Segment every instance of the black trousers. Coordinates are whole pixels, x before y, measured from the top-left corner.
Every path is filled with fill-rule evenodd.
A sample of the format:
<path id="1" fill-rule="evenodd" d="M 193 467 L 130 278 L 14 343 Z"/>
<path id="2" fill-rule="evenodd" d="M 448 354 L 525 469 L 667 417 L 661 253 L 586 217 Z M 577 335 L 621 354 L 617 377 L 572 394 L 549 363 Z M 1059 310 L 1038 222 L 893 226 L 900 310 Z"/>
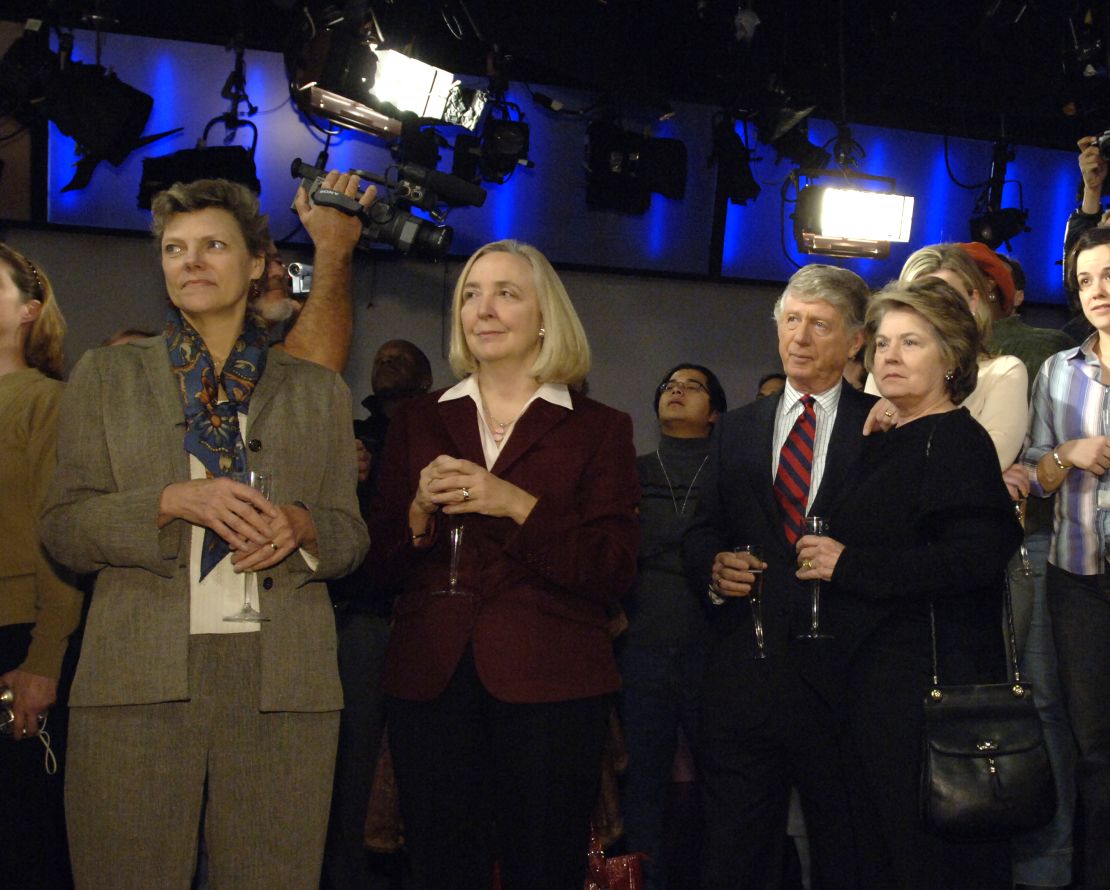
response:
<path id="1" fill-rule="evenodd" d="M 489 890 L 494 860 L 500 860 L 502 890 L 581 890 L 585 874 L 590 814 L 596 799 L 611 696 L 548 703 L 514 704 L 498 701 L 482 686 L 469 648 L 444 693 L 427 703 L 388 699 L 387 718 L 405 835 L 417 890 Z"/>
<path id="2" fill-rule="evenodd" d="M 59 769 L 55 775 L 48 775 L 44 767 L 45 749 L 38 738 L 28 738 L 15 743 L 6 737 L 0 739 L 0 836 L 6 851 L 0 871 L 0 886 L 52 889 L 72 887 L 64 821 L 62 761 L 65 732 L 65 708 L 57 704 L 50 712 L 46 728 L 52 739 L 52 747 L 58 757 Z M 18 667 L 26 657 L 32 624 L 0 626 L 0 675 Z"/>
<path id="3" fill-rule="evenodd" d="M 843 722 L 810 686 L 806 685 L 791 667 L 767 660 L 761 681 L 774 687 L 774 704 L 759 722 L 733 702 L 719 701 L 708 695 L 702 698 L 700 740 L 697 759 L 705 825 L 702 859 L 702 890 L 762 890 L 780 883 L 791 786 L 799 789 L 808 832 L 813 870 L 813 886 L 822 890 L 855 890 L 861 883 L 854 815 L 848 786 L 852 779 Z"/>

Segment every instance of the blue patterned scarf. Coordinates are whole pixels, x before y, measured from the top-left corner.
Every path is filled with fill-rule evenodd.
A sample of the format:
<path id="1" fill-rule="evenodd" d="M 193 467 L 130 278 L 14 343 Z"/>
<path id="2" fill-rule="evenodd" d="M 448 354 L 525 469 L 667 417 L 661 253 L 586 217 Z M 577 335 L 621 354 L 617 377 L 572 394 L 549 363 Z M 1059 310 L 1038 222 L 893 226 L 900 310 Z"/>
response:
<path id="1" fill-rule="evenodd" d="M 175 307 L 170 307 L 164 332 L 171 364 L 182 400 L 186 425 L 185 450 L 201 462 L 210 478 L 246 471 L 246 457 L 238 419 L 240 413 L 248 414 L 251 395 L 264 370 L 267 352 L 268 332 L 265 323 L 256 316 L 248 313 L 243 330 L 228 356 L 218 380 L 212 359 L 202 338 Z M 211 529 L 206 529 L 202 551 L 201 580 L 230 552 L 230 546 Z M 227 400 L 218 402 L 219 383 L 223 385 Z"/>

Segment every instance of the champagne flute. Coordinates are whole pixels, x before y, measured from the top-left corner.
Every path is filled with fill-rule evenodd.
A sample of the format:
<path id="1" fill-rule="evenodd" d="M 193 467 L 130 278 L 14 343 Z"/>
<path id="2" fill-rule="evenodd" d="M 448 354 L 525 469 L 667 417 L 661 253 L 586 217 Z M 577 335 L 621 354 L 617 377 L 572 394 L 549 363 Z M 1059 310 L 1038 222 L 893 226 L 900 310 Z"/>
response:
<path id="1" fill-rule="evenodd" d="M 446 587 L 438 590 L 432 591 L 432 595 L 443 595 L 450 596 L 467 594 L 471 591 L 459 587 L 459 572 L 461 549 L 464 531 L 464 515 L 455 514 L 446 517 L 450 553 L 449 558 L 448 581 Z"/>
<path id="2" fill-rule="evenodd" d="M 764 644 L 764 630 L 761 609 L 761 597 L 764 571 L 762 567 L 749 566 L 748 571 L 755 575 L 755 579 L 748 597 L 751 606 L 755 636 L 757 645 L 757 653 L 753 658 L 758 659 L 766 659 L 766 654 Z M 733 548 L 734 553 L 746 553 L 761 563 L 764 562 L 762 545 L 748 544 Z"/>
<path id="3" fill-rule="evenodd" d="M 256 576 L 251 573 L 242 575 L 244 586 L 244 602 L 242 608 L 232 615 L 224 617 L 223 621 L 242 623 L 259 623 L 271 620 L 252 606 L 251 591 L 256 585 Z M 236 481 L 249 486 L 259 492 L 268 502 L 273 500 L 273 474 L 256 471 L 246 471 L 232 474 L 232 478 Z"/>
<path id="4" fill-rule="evenodd" d="M 799 634 L 797 639 L 830 639 L 832 635 L 821 632 L 819 617 L 821 586 L 821 581 L 817 579 L 811 582 L 811 620 L 809 633 Z M 806 534 L 823 536 L 828 534 L 828 520 L 823 517 L 811 515 L 806 517 L 805 522 Z"/>
<path id="5" fill-rule="evenodd" d="M 1021 577 L 1033 577 L 1034 572 L 1026 545 L 1023 538 L 1019 548 L 1021 567 Z M 1027 500 L 1023 498 L 1014 502 L 1016 516 L 1024 531 Z"/>

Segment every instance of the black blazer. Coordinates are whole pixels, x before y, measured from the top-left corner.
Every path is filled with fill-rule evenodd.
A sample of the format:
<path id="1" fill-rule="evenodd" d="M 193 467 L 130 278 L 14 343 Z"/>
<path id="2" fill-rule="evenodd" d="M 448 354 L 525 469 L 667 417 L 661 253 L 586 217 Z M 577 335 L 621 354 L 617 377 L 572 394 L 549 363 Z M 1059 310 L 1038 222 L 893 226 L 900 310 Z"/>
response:
<path id="1" fill-rule="evenodd" d="M 839 702 L 842 694 L 843 655 L 834 641 L 795 642 L 792 637 L 808 628 L 810 609 L 810 586 L 796 579 L 796 552 L 784 534 L 782 512 L 774 497 L 771 471 L 775 417 L 782 397 L 758 400 L 726 414 L 715 427 L 697 511 L 684 540 L 684 557 L 691 588 L 705 600 L 714 631 L 705 688 L 706 700 L 738 708 L 752 725 L 762 721 L 775 700 L 770 675 L 789 662 L 828 700 Z M 828 516 L 846 494 L 861 452 L 863 423 L 876 399 L 844 383 L 821 482 L 811 513 Z M 746 599 L 731 600 L 720 606 L 709 605 L 707 590 L 716 553 L 745 544 L 760 544 L 764 548 L 763 615 L 767 660 L 755 660 L 756 648 L 750 605 Z M 825 613 L 822 627 L 835 635 L 849 628 L 836 625 L 851 620 L 850 612 Z"/>

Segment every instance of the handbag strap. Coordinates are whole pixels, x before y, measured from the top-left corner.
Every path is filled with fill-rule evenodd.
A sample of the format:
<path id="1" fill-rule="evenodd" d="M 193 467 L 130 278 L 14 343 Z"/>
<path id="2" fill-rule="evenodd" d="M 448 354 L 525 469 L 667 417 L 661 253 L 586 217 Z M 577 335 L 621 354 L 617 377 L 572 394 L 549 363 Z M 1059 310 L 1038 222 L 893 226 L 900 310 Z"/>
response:
<path id="1" fill-rule="evenodd" d="M 1004 638 L 1007 646 L 1014 694 L 1020 696 L 1024 694 L 1018 662 L 1016 639 L 1011 592 L 1008 569 L 1003 568 L 1004 606 L 1006 622 L 1006 630 Z M 930 693 L 930 698 L 939 699 L 941 695 L 938 665 L 935 613 L 935 597 L 930 600 L 930 615 L 932 678 L 933 687 Z M 929 458 L 935 426 L 929 432 L 925 448 L 926 462 Z"/>
<path id="2" fill-rule="evenodd" d="M 1003 574 L 1004 586 L 1004 612 L 1006 621 L 1004 638 L 1006 645 L 1014 693 L 1019 696 L 1024 694 L 1018 661 L 1011 589 L 1008 572 L 1005 568 Z M 931 657 L 932 661 L 932 678 L 933 688 L 930 694 L 934 698 L 940 698 L 940 685 L 938 666 L 937 641 L 935 615 L 935 597 L 930 602 Z"/>

